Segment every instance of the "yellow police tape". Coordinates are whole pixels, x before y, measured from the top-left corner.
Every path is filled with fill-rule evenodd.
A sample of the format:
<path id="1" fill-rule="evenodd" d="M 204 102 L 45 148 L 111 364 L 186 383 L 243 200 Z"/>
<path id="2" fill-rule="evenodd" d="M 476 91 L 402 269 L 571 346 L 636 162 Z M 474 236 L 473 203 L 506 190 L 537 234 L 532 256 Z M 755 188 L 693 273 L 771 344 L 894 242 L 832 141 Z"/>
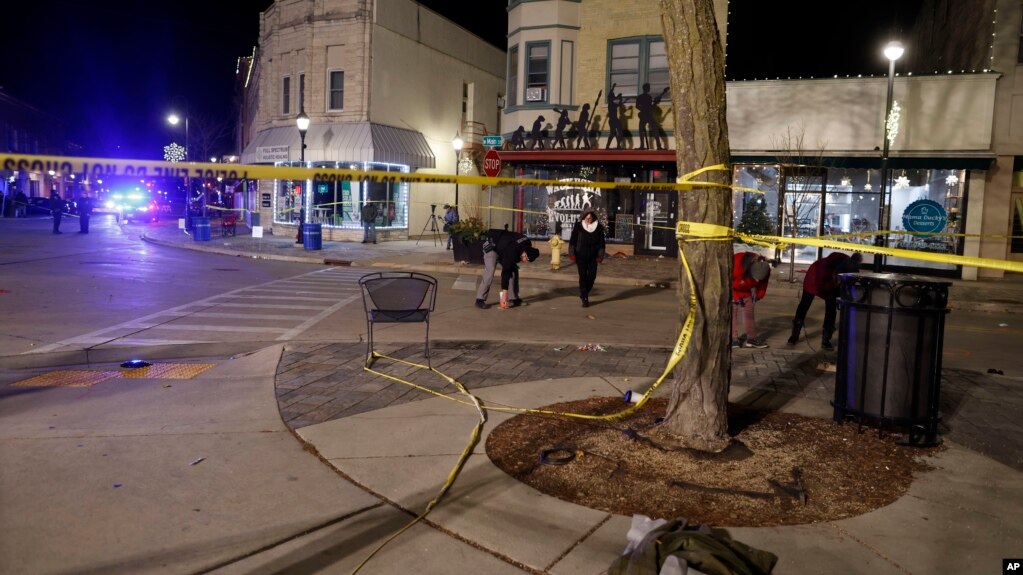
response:
<path id="1" fill-rule="evenodd" d="M 679 239 L 679 257 L 689 285 L 689 299 L 688 312 L 682 329 L 663 372 L 638 401 L 624 410 L 608 415 L 581 414 L 543 409 L 521 408 L 505 406 L 485 406 L 459 382 L 431 366 L 414 363 L 375 352 L 371 352 L 364 370 L 390 380 L 404 384 L 429 394 L 474 407 L 480 415 L 480 419 L 474 427 L 469 442 L 463 450 L 438 493 L 416 517 L 381 543 L 352 571 L 354 575 L 386 545 L 427 516 L 451 488 L 479 440 L 483 426 L 487 420 L 486 411 L 525 413 L 551 415 L 592 420 L 616 420 L 633 413 L 645 405 L 653 393 L 663 382 L 686 353 L 694 328 L 697 303 L 695 283 Z M 467 397 L 467 401 L 420 386 L 412 382 L 372 369 L 372 364 L 376 358 L 385 358 L 407 365 L 432 371 L 457 388 L 459 393 Z"/>
<path id="2" fill-rule="evenodd" d="M 400 183 L 475 184 L 497 186 L 579 186 L 578 182 L 553 179 L 488 177 L 396 172 L 339 168 L 275 166 L 202 162 L 175 162 L 152 160 L 135 160 L 0 153 L 0 169 L 15 171 L 46 172 L 52 171 L 61 176 L 74 176 L 80 180 L 109 177 L 126 176 L 141 178 L 152 177 L 167 177 L 238 180 L 247 179 L 273 179 L 312 180 L 325 183 L 346 182 L 373 183 Z M 733 189 L 728 184 L 688 181 L 698 173 L 714 170 L 728 170 L 727 166 L 720 164 L 688 174 L 689 178 L 675 183 L 631 183 L 608 181 L 585 182 L 586 188 L 680 191 L 702 188 Z"/>
<path id="3" fill-rule="evenodd" d="M 932 262 L 1002 270 L 1014 272 L 1023 272 L 1023 262 L 1010 261 L 951 254 L 943 254 L 895 248 L 891 248 L 807 237 L 793 238 L 775 236 L 742 234 L 724 226 L 695 222 L 683 222 L 676 223 L 676 236 L 681 241 L 696 239 L 705 241 L 738 238 L 746 242 L 760 245 L 781 246 L 794 244 L 912 259 Z"/>

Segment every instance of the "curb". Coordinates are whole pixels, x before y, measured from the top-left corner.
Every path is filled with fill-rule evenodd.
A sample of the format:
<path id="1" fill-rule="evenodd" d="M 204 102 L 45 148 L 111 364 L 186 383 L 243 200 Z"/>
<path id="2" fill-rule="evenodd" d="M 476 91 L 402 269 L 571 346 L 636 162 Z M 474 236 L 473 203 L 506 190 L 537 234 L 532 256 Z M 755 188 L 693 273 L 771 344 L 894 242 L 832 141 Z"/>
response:
<path id="1" fill-rule="evenodd" d="M 343 260 L 327 257 L 295 256 L 267 253 L 252 253 L 206 245 L 196 245 L 192 242 L 170 241 L 153 237 L 144 233 L 139 236 L 144 241 L 153 244 L 237 257 L 335 266 L 380 267 L 461 275 L 482 275 L 482 266 L 457 263 L 439 265 L 428 263 L 397 263 L 383 259 L 363 260 Z M 948 303 L 950 311 L 967 311 L 997 314 L 1023 314 L 1023 302 L 1016 304 L 1003 302 L 975 301 L 958 301 L 953 295 Z M 667 289 L 678 289 L 679 283 L 677 278 L 667 281 L 648 278 L 620 277 L 598 274 L 599 284 L 629 287 L 645 287 Z M 571 273 L 530 271 L 520 270 L 520 276 L 527 279 L 572 284 L 577 282 L 577 276 Z M 802 289 L 801 283 L 781 280 L 770 285 L 769 291 L 799 294 Z M 954 283 L 953 288 L 961 286 Z"/>

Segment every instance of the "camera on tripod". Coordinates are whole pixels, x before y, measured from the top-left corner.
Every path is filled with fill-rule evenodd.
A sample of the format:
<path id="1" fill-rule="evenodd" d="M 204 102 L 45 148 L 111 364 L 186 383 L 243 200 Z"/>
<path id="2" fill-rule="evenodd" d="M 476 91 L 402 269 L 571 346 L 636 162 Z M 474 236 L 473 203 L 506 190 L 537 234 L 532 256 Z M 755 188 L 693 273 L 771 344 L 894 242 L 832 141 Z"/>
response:
<path id="1" fill-rule="evenodd" d="M 431 212 L 431 213 L 435 213 L 435 212 L 437 205 L 435 204 L 430 204 Z"/>

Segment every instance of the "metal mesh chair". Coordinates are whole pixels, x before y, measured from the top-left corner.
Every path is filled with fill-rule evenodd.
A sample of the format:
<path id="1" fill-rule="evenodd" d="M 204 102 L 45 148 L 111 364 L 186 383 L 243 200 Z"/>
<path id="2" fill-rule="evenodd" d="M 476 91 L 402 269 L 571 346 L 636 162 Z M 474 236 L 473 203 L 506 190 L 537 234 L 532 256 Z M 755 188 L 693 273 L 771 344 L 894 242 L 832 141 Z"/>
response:
<path id="1" fill-rule="evenodd" d="M 416 272 L 378 272 L 362 276 L 359 281 L 362 293 L 367 322 L 367 355 L 366 366 L 370 367 L 374 359 L 373 342 L 373 327 L 375 323 L 426 323 L 425 346 L 425 356 L 430 367 L 429 336 L 429 317 L 435 306 L 438 280 L 428 275 Z"/>

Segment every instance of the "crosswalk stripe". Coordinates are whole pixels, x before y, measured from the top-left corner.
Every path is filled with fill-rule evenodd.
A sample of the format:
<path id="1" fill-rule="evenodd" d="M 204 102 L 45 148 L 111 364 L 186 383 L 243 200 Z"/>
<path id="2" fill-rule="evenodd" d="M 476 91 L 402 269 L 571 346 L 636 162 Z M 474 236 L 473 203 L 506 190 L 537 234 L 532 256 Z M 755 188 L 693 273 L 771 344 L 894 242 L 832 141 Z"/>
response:
<path id="1" fill-rule="evenodd" d="M 367 272 L 357 269 L 326 268 L 293 277 L 275 280 L 253 286 L 248 286 L 187 303 L 30 350 L 26 354 L 44 353 L 69 347 L 120 346 L 136 345 L 141 346 L 211 343 L 207 340 L 151 337 L 162 332 L 229 332 L 274 334 L 281 333 L 277 340 L 291 339 L 362 296 L 356 281 Z M 191 319 L 231 319 L 274 322 L 271 326 L 250 326 L 199 324 L 185 323 Z M 240 313 L 218 312 L 216 308 L 248 308 L 260 313 Z M 305 310 L 318 313 L 286 315 L 271 313 L 286 310 Z M 292 328 L 283 322 L 298 322 Z M 275 293 L 284 293 L 289 295 L 270 295 Z"/>

